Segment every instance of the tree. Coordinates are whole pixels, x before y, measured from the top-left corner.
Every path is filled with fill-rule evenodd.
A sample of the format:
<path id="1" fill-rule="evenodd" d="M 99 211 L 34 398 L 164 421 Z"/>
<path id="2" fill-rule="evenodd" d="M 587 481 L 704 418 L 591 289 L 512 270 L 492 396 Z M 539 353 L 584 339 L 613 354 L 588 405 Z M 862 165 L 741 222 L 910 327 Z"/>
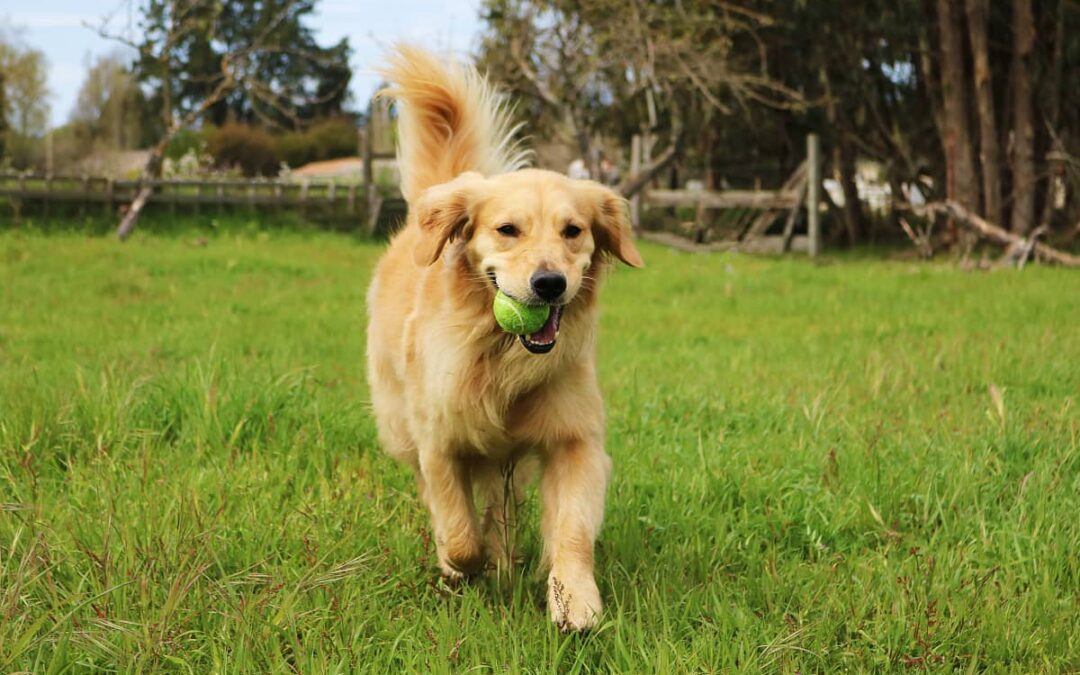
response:
<path id="1" fill-rule="evenodd" d="M 984 216 L 993 223 L 1002 223 L 1000 152 L 993 95 L 992 72 L 990 61 L 988 29 L 989 19 L 989 0 L 966 0 L 965 4 L 974 70 L 974 81 L 979 124 L 980 164 L 983 180 Z"/>
<path id="2" fill-rule="evenodd" d="M 859 3 L 793 3 L 785 5 L 754 4 L 759 11 L 771 11 L 775 27 L 762 34 L 775 72 L 789 87 L 798 88 L 812 105 L 802 112 L 759 108 L 732 132 L 732 139 L 760 138 L 757 156 L 745 157 L 753 146 L 728 157 L 730 161 L 752 164 L 770 156 L 782 158 L 785 172 L 803 159 L 804 136 L 809 130 L 821 134 L 824 147 L 831 150 L 833 176 L 839 182 L 844 198 L 843 208 L 834 210 L 849 243 L 854 244 L 870 234 L 867 216 L 860 204 L 856 182 L 858 159 L 869 159 L 879 163 L 897 195 L 901 184 L 917 174 L 927 155 L 937 152 L 934 118 L 924 113 L 930 107 L 924 84 L 913 65 L 919 53 L 920 26 L 926 23 L 920 3 L 871 0 Z M 777 141 L 762 138 L 767 134 L 779 134 Z"/>
<path id="3" fill-rule="evenodd" d="M 99 28 L 101 34 L 135 48 L 138 52 L 137 68 L 143 79 L 154 91 L 153 99 L 159 107 L 161 130 L 143 170 L 144 179 L 160 178 L 165 152 L 176 133 L 204 119 L 216 107 L 241 94 L 248 100 L 259 102 L 270 110 L 289 117 L 289 106 L 311 104 L 310 100 L 296 99 L 296 95 L 308 90 L 290 86 L 280 67 L 265 67 L 266 62 L 281 64 L 270 55 L 288 54 L 295 59 L 309 58 L 302 45 L 292 45 L 289 40 L 297 36 L 287 30 L 298 25 L 298 17 L 311 10 L 313 0 L 165 0 L 142 0 L 137 37 L 113 32 L 106 17 Z M 129 234 L 154 191 L 147 185 L 140 190 L 122 219 L 117 232 L 121 240 Z M 237 14 L 245 12 L 246 30 L 233 32 L 228 29 L 234 9 Z"/>
<path id="4" fill-rule="evenodd" d="M 1052 21 L 1053 30 L 1045 33 L 1053 35 L 1049 56 L 1049 65 L 1043 89 L 1046 102 L 1045 107 L 1049 140 L 1049 150 L 1060 157 L 1067 153 L 1065 142 L 1061 133 L 1062 112 L 1061 103 L 1063 98 L 1064 66 L 1066 60 L 1067 48 L 1070 44 L 1069 35 L 1066 30 L 1069 17 L 1067 4 L 1070 0 L 1058 0 L 1056 12 L 1046 12 L 1046 16 Z M 1050 229 L 1054 215 L 1058 181 L 1065 172 L 1065 164 L 1060 159 L 1050 162 L 1049 180 L 1044 204 L 1041 224 Z M 1075 52 L 1080 47 L 1074 40 L 1071 45 Z"/>
<path id="5" fill-rule="evenodd" d="M 88 70 L 69 119 L 81 145 L 89 149 L 100 147 L 112 149 L 127 149 L 137 147 L 142 139 L 141 119 L 144 102 L 142 92 L 128 66 L 120 56 L 114 54 L 100 57 Z"/>
<path id="6" fill-rule="evenodd" d="M 516 100 L 536 121 L 534 132 L 547 132 L 555 134 L 574 147 L 580 156 L 588 160 L 591 156 L 597 121 L 592 115 L 598 108 L 594 94 L 598 65 L 596 52 L 586 44 L 588 30 L 578 15 L 567 16 L 554 3 L 497 0 L 486 3 L 483 16 L 492 28 L 482 46 L 481 66 L 510 90 Z"/>
<path id="7" fill-rule="evenodd" d="M 1074 175 L 1066 158 L 1080 154 L 1080 89 L 1070 86 L 1064 74 L 1080 69 L 1080 13 L 1068 10 L 1069 0 L 1044 3 L 991 3 L 984 0 L 926 0 L 881 3 L 871 0 L 863 4 L 795 3 L 770 9 L 778 25 L 791 27 L 790 32 L 763 32 L 772 62 L 785 64 L 773 72 L 791 86 L 799 86 L 809 101 L 821 101 L 827 117 L 823 138 L 838 154 L 846 138 L 860 156 L 877 160 L 885 166 L 895 195 L 903 193 L 898 181 L 910 181 L 918 171 L 928 171 L 957 198 L 970 202 L 968 209 L 1008 226 L 1006 207 L 1032 215 L 1041 198 L 1044 223 L 1054 221 L 1053 199 L 1042 180 L 1053 168 L 1068 187 L 1066 208 L 1074 215 L 1057 221 L 1073 224 L 1080 216 L 1080 176 Z M 754 124 L 734 132 L 751 148 L 767 143 L 757 131 L 773 113 L 762 110 Z M 778 127 L 800 131 L 803 124 L 815 127 L 818 113 L 812 108 L 808 115 L 777 113 L 786 119 Z M 806 68 L 823 65 L 820 90 Z M 1062 160 L 1039 166 L 1049 149 Z M 814 36 L 808 43 L 800 36 Z M 938 138 L 936 146 L 925 141 Z"/>
<path id="8" fill-rule="evenodd" d="M 486 0 L 483 14 L 488 30 L 481 48 L 480 64 L 524 103 L 523 109 L 538 118 L 540 126 L 569 138 L 582 158 L 594 162 L 596 138 L 603 134 L 644 133 L 647 147 L 653 138 L 664 140 L 640 174 L 627 177 L 619 187 L 626 197 L 633 194 L 684 151 L 684 130 L 691 124 L 703 128 L 714 116 L 759 105 L 799 107 L 803 100 L 796 91 L 771 77 L 756 32 L 771 21 L 767 15 L 724 3 L 690 2 L 679 3 L 550 0 Z"/>
<path id="9" fill-rule="evenodd" d="M 1031 227 L 1038 209 L 1042 223 L 1073 228 L 1080 217 L 1080 91 L 1067 76 L 1080 70 L 1080 15 L 1073 0 L 989 2 L 985 0 L 873 0 L 857 3 L 675 0 L 614 2 L 607 0 L 485 0 L 485 32 L 478 61 L 519 103 L 519 113 L 536 137 L 557 138 L 588 159 L 601 139 L 628 147 L 633 134 L 651 134 L 657 141 L 652 169 L 669 164 L 669 178 L 690 166 L 711 185 L 715 177 L 748 186 L 763 173 L 775 185 L 802 160 L 805 133 L 819 132 L 845 196 L 845 207 L 832 210 L 848 239 L 855 242 L 870 234 L 869 215 L 858 208 L 855 168 L 866 158 L 879 164 L 897 199 L 917 176 L 931 174 L 935 199 L 946 192 L 972 211 L 1020 230 Z"/>
<path id="10" fill-rule="evenodd" d="M 946 130 L 943 140 L 946 165 L 946 183 L 948 196 L 968 208 L 980 213 L 981 208 L 970 126 L 969 100 L 965 67 L 963 16 L 958 0 L 936 0 L 942 67 L 942 92 L 944 103 Z"/>
<path id="11" fill-rule="evenodd" d="M 4 131 L 4 149 L 17 165 L 26 165 L 33 161 L 33 143 L 47 131 L 49 113 L 47 79 L 47 59 L 42 51 L 27 47 L 12 30 L 0 30 L 0 82 L 2 89 L 0 96 L 0 126 Z"/>
<path id="12" fill-rule="evenodd" d="M 9 128 L 5 113 L 7 105 L 5 79 L 6 74 L 0 69 L 0 158 L 5 157 L 6 139 Z"/>
<path id="13" fill-rule="evenodd" d="M 315 0 L 225 0 L 221 2 L 198 2 L 190 9 L 190 21 L 199 26 L 178 40 L 173 50 L 176 56 L 167 72 L 156 57 L 142 58 L 135 64 L 140 80 L 150 84 L 156 93 L 154 104 L 185 109 L 196 106 L 212 93 L 222 70 L 222 62 L 230 54 L 248 49 L 253 35 L 261 35 L 259 49 L 248 53 L 243 66 L 245 85 L 232 88 L 205 111 L 204 121 L 219 126 L 229 121 L 279 128 L 296 129 L 316 118 L 341 115 L 347 97 L 351 72 L 348 62 L 351 51 L 347 39 L 325 48 L 318 45 L 311 29 L 304 23 L 314 9 Z M 162 11 L 169 4 L 163 0 L 154 0 L 147 8 L 152 25 L 160 25 L 164 18 Z M 165 100 L 164 76 L 170 78 L 169 101 Z"/>
<path id="14" fill-rule="evenodd" d="M 1035 37 L 1035 29 L 1031 0 L 1013 0 L 1013 101 L 1012 172 L 1013 180 L 1011 229 L 1014 233 L 1025 234 L 1032 228 L 1035 211 L 1034 123 L 1032 81 L 1032 62 Z"/>

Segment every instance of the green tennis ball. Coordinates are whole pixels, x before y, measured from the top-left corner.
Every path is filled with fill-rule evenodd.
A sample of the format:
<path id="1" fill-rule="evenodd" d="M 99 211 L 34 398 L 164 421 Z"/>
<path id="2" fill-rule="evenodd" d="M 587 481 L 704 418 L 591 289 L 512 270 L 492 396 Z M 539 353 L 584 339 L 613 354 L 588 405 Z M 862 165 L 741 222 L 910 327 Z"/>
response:
<path id="1" fill-rule="evenodd" d="M 496 294 L 493 305 L 493 310 L 496 321 L 502 329 L 509 333 L 517 335 L 528 335 L 538 331 L 545 325 L 550 313 L 550 305 L 529 305 L 522 303 L 507 295 L 500 290 Z"/>

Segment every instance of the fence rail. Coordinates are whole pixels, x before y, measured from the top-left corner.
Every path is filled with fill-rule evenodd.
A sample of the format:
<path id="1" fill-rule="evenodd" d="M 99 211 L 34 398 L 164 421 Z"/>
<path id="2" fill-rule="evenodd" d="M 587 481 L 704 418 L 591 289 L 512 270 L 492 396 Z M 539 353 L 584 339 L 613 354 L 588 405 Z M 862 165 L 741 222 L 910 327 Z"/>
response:
<path id="1" fill-rule="evenodd" d="M 650 207 L 690 206 L 716 209 L 731 208 L 774 209 L 786 210 L 800 207 L 801 195 L 798 191 L 734 190 L 717 191 L 693 190 L 649 189 L 645 197 L 645 204 Z"/>
<path id="2" fill-rule="evenodd" d="M 50 204 L 76 205 L 82 211 L 91 206 L 102 207 L 107 214 L 131 202 L 142 188 L 148 185 L 155 189 L 151 204 L 173 210 L 182 207 L 197 214 L 203 209 L 246 208 L 253 211 L 295 211 L 306 217 L 337 221 L 354 221 L 359 227 L 369 219 L 368 201 L 370 192 L 360 183 L 343 184 L 328 180 L 309 179 L 295 180 L 268 179 L 264 180 L 117 180 L 95 176 L 54 175 L 50 176 L 15 173 L 0 173 L 0 198 L 16 199 L 20 208 L 27 203 L 39 205 L 47 212 Z M 375 201 L 382 201 L 376 193 Z"/>
<path id="3" fill-rule="evenodd" d="M 818 220 L 820 173 L 820 148 L 817 136 L 811 133 L 807 138 L 807 159 L 791 174 L 780 188 L 775 190 L 760 190 L 651 189 L 647 187 L 631 199 L 631 214 L 634 225 L 643 236 L 672 245 L 678 238 L 662 232 L 648 233 L 641 231 L 641 211 L 645 208 L 664 208 L 679 207 L 695 209 L 694 221 L 689 224 L 693 230 L 691 241 L 682 240 L 677 247 L 688 247 L 694 250 L 726 250 L 730 249 L 785 252 L 792 250 L 807 250 L 811 256 L 817 255 L 820 247 L 820 233 Z M 738 210 L 729 229 L 734 236 L 734 240 L 706 242 L 705 210 L 726 210 Z M 632 145 L 632 165 L 634 172 L 645 162 L 638 156 L 642 151 L 642 140 L 635 135 Z M 795 227 L 800 211 L 804 206 L 807 214 L 807 236 L 795 237 Z M 787 212 L 781 235 L 768 236 L 768 232 L 784 212 Z"/>
<path id="4" fill-rule="evenodd" d="M 279 180 L 115 180 L 102 177 L 0 173 L 0 197 L 15 200 L 17 210 L 25 203 L 39 203 L 47 215 L 50 203 L 76 204 L 82 214 L 90 205 L 99 205 L 108 213 L 131 202 L 145 185 L 155 188 L 151 204 L 175 211 L 179 206 L 199 214 L 202 209 L 244 208 L 254 213 L 260 210 L 297 211 L 305 218 L 351 223 L 372 233 L 387 229 L 390 220 L 404 215 L 404 202 L 399 198 L 385 200 L 376 188 L 368 170 L 362 182 L 342 184 L 326 179 Z M 641 208 L 693 207 L 696 212 L 694 242 L 705 242 L 702 226 L 706 209 L 740 209 L 734 229 L 738 247 L 750 249 L 758 238 L 760 245 L 785 251 L 804 245 L 813 256 L 819 250 L 818 199 L 820 152 L 816 136 L 808 136 L 808 157 L 778 190 L 672 190 L 647 188 L 631 200 L 634 225 L 639 229 Z M 795 224 L 804 201 L 808 224 L 807 243 L 795 242 Z M 783 233 L 774 239 L 765 235 L 784 211 Z M 370 167 L 373 154 L 368 140 L 364 141 L 365 167 Z M 634 139 L 635 151 L 640 152 L 640 139 Z"/>

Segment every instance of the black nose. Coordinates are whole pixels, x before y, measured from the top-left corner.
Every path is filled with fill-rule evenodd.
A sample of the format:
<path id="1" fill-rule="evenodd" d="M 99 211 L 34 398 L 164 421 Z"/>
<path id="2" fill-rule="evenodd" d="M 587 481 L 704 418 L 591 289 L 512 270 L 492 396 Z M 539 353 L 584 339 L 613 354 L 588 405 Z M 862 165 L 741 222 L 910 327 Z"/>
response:
<path id="1" fill-rule="evenodd" d="M 564 275 L 558 272 L 548 271 L 538 271 L 531 276 L 530 283 L 535 294 L 544 301 L 553 301 L 563 294 L 566 289 L 566 279 Z"/>

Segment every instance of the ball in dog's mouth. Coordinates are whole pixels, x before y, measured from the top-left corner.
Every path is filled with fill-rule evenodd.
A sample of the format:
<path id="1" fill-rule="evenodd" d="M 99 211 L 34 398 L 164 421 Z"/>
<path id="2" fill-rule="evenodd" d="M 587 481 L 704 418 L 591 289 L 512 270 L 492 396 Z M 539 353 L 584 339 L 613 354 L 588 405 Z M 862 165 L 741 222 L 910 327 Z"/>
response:
<path id="1" fill-rule="evenodd" d="M 526 350 L 534 354 L 545 354 L 550 352 L 554 347 L 557 339 L 564 306 L 560 305 L 552 305 L 546 321 L 538 331 L 527 335 L 518 335 L 519 340 Z M 489 270 L 486 274 L 496 292 L 500 293 L 500 289 L 495 272 Z"/>
<path id="2" fill-rule="evenodd" d="M 546 354 L 554 348 L 558 335 L 563 309 L 562 305 L 552 307 L 547 320 L 539 330 L 531 334 L 518 336 L 521 343 L 528 351 L 534 354 Z"/>

